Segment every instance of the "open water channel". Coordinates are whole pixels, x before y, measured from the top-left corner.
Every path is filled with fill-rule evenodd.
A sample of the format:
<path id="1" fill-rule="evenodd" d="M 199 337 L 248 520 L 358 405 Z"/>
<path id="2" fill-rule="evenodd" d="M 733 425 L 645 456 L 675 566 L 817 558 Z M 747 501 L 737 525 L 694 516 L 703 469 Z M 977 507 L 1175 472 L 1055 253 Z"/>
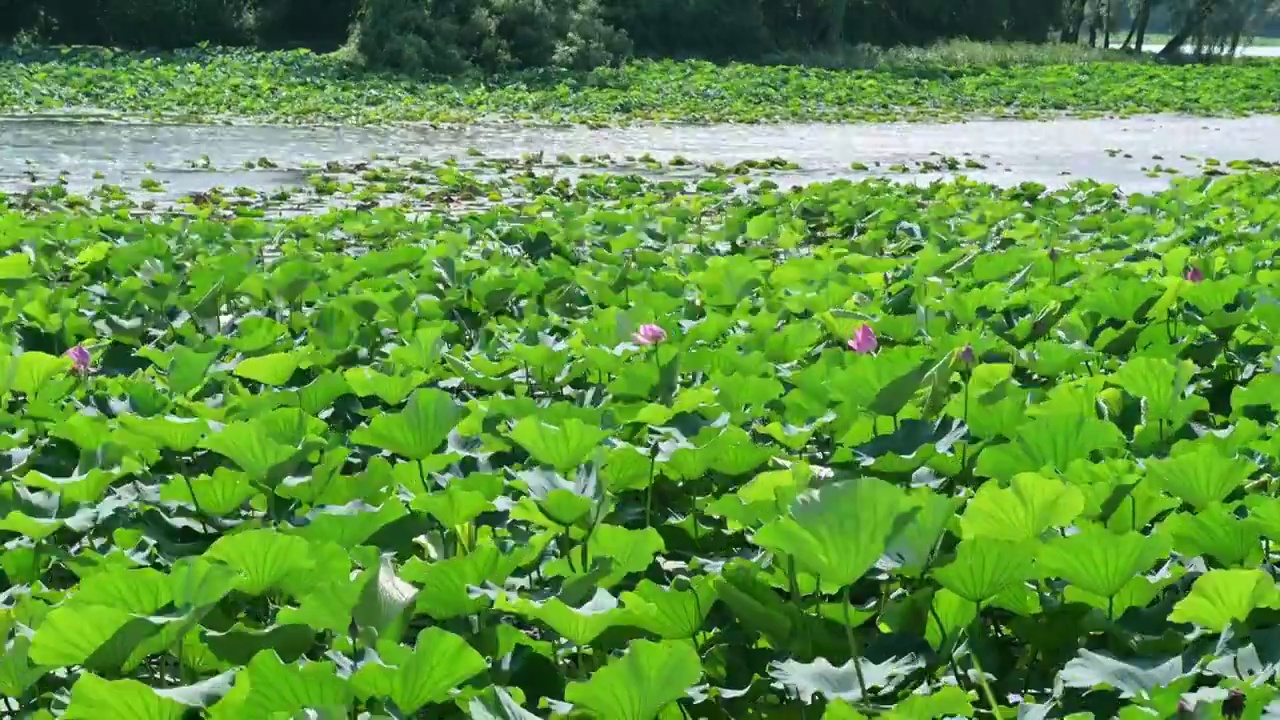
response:
<path id="1" fill-rule="evenodd" d="M 382 128 L 203 125 L 171 125 L 47 118 L 0 119 L 0 190 L 14 191 L 52 182 L 62 173 L 77 192 L 107 181 L 136 190 L 145 177 L 164 183 L 161 198 L 219 187 L 246 186 L 264 191 L 303 183 L 306 164 L 367 160 L 376 155 L 441 161 L 452 156 L 464 161 L 471 147 L 493 158 L 540 152 L 549 160 L 557 155 L 608 154 L 616 159 L 648 153 L 662 161 L 679 155 L 693 162 L 733 164 L 743 160 L 780 157 L 798 164 L 800 169 L 775 173 L 772 178 L 784 186 L 840 177 L 884 176 L 925 181 L 951 173 L 936 171 L 939 155 L 973 161 L 954 172 L 1002 185 L 1033 181 L 1056 187 L 1084 177 L 1114 184 L 1131 193 L 1157 190 L 1168 185 L 1170 174 L 1152 169 L 1172 168 L 1184 173 L 1199 173 L 1204 159 L 1280 161 L 1280 116 L 1211 119 L 1164 115 L 1116 119 L 997 120 L 939 124 L 907 123 L 840 125 L 673 125 L 608 128 L 475 125 L 459 128 L 398 127 Z M 245 170 L 242 164 L 266 157 L 277 168 Z M 204 155 L 213 169 L 191 167 Z M 855 162 L 867 166 L 866 170 L 851 170 Z"/>

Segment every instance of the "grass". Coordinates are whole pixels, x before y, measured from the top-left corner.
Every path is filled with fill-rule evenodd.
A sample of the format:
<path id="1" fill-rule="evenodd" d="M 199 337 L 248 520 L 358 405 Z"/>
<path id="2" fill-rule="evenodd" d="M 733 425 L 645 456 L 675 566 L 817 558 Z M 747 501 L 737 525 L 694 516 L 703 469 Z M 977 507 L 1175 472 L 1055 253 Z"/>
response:
<path id="1" fill-rule="evenodd" d="M 493 78 L 435 79 L 368 72 L 342 56 L 221 50 L 197 50 L 157 55 L 94 49 L 25 48 L 0 53 L 0 112 L 22 114 L 103 110 L 123 115 L 198 121 L 239 121 L 305 123 L 471 122 L 489 120 L 615 124 L 642 121 L 720 122 L 954 120 L 983 116 L 1012 117 L 1169 112 L 1222 116 L 1280 111 L 1280 62 L 1248 61 L 1207 66 L 1171 66 L 1062 46 L 987 46 L 953 42 L 930 50 L 888 50 L 867 60 L 875 69 L 836 70 L 800 65 L 723 65 L 692 61 L 636 61 L 587 73 L 540 71 Z"/>
<path id="2" fill-rule="evenodd" d="M 1241 45 L 1247 47 L 1251 46 L 1262 47 L 1275 47 L 1280 46 L 1280 37 L 1272 37 L 1260 36 L 1258 37 L 1248 38 L 1242 39 Z M 1163 33 L 1148 33 L 1144 41 L 1149 49 L 1153 48 L 1157 50 L 1164 46 L 1172 37 L 1172 35 Z M 1123 34 L 1120 39 L 1123 40 Z"/>
<path id="3" fill-rule="evenodd" d="M 770 58 L 771 64 L 802 65 L 844 70 L 873 70 L 886 71 L 935 68 L 1000 68 L 1080 64 L 1104 62 L 1150 62 L 1152 58 L 1111 50 L 1103 50 L 1078 44 L 1005 42 L 990 43 L 961 40 L 950 40 L 923 47 L 901 46 L 886 48 L 868 45 L 848 46 L 838 51 L 825 51 L 801 53 L 781 53 Z"/>

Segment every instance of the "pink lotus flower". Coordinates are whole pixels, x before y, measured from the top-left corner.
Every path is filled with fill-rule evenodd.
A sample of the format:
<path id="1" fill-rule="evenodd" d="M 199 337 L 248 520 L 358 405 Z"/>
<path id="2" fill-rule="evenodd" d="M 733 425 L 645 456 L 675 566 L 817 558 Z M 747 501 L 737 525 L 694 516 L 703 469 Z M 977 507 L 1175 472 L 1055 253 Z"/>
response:
<path id="1" fill-rule="evenodd" d="M 878 347 L 878 340 L 872 328 L 868 324 L 863 324 L 848 342 L 848 347 L 860 354 L 865 354 L 874 352 Z"/>
<path id="2" fill-rule="evenodd" d="M 632 336 L 633 341 L 642 346 L 654 345 L 665 341 L 667 337 L 667 333 L 662 327 L 652 324 L 643 324 Z"/>
<path id="3" fill-rule="evenodd" d="M 92 358 L 88 350 L 82 344 L 78 344 L 66 351 L 65 356 L 70 358 L 73 362 L 73 371 L 80 374 L 87 374 L 93 371 L 91 366 Z"/>
<path id="4" fill-rule="evenodd" d="M 1184 275 L 1185 279 L 1193 283 L 1199 283 L 1205 279 L 1204 273 L 1197 267 L 1189 268 Z"/>

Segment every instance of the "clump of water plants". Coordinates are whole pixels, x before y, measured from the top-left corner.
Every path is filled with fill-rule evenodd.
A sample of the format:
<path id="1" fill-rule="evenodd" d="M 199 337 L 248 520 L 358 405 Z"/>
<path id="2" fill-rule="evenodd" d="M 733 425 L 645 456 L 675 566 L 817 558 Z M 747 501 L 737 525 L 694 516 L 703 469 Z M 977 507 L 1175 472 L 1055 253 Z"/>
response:
<path id="1" fill-rule="evenodd" d="M 271 218 L 225 212 L 227 198 L 146 212 L 116 191 L 73 205 L 69 193 L 0 198 L 0 644 L 0 704 L 14 717 L 116 718 L 829 718 L 1259 716 L 1277 699 L 1267 659 L 1280 601 L 1272 542 L 1279 539 L 1275 285 L 1278 175 L 1265 167 L 1217 178 L 1176 177 L 1167 191 L 1128 197 L 1086 180 L 1054 193 L 1030 183 L 1006 189 L 962 179 L 925 185 L 845 180 L 784 190 L 764 181 L 543 178 L 513 165 L 519 186 L 488 180 L 505 201 L 450 213 L 350 207 Z M 450 187 L 486 186 L 457 168 Z"/>
<path id="2" fill-rule="evenodd" d="M 17 113 L 105 110 L 122 115 L 204 121 L 250 120 L 283 123 L 341 122 L 351 124 L 411 122 L 453 123 L 486 120 L 599 125 L 654 121 L 709 122 L 765 122 L 948 121 L 980 116 L 1030 118 L 1055 116 L 1171 112 L 1218 117 L 1279 111 L 1280 103 L 1272 89 L 1280 83 L 1280 64 L 1263 60 L 1203 65 L 1108 62 L 965 67 L 928 66 L 864 70 L 829 70 L 818 67 L 775 65 L 720 65 L 696 61 L 633 61 L 589 71 L 542 69 L 530 72 L 509 72 L 486 78 L 445 79 L 369 72 L 340 55 L 315 55 L 302 51 L 265 53 L 241 50 L 186 50 L 161 55 L 80 49 L 63 53 L 18 50 L 0 57 L 0 112 Z"/>

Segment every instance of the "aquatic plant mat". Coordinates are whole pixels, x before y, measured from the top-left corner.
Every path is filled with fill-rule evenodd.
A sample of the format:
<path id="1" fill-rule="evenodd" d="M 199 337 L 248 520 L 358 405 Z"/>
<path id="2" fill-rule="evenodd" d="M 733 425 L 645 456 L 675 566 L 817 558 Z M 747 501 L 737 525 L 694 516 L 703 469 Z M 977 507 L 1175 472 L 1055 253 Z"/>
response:
<path id="1" fill-rule="evenodd" d="M 1274 698 L 1280 609 L 1272 542 L 1280 538 L 1278 403 L 1280 174 L 1241 165 L 1236 175 L 1174 179 L 1167 191 L 1129 195 L 1087 180 L 1053 192 L 1032 183 L 1005 189 L 966 180 L 912 186 L 879 179 L 778 188 L 765 177 L 650 180 L 634 175 L 550 179 L 514 166 L 487 180 L 456 168 L 429 184 L 372 176 L 358 205 L 273 218 L 215 195 L 147 210 L 129 192 L 80 198 L 52 188 L 0 200 L 0 712 L 15 717 L 126 720 L 332 718 L 710 718 L 1167 717 L 1259 717 Z M 426 188 L 415 209 L 381 205 L 382 183 Z M 463 193 L 496 200 L 454 208 Z"/>

